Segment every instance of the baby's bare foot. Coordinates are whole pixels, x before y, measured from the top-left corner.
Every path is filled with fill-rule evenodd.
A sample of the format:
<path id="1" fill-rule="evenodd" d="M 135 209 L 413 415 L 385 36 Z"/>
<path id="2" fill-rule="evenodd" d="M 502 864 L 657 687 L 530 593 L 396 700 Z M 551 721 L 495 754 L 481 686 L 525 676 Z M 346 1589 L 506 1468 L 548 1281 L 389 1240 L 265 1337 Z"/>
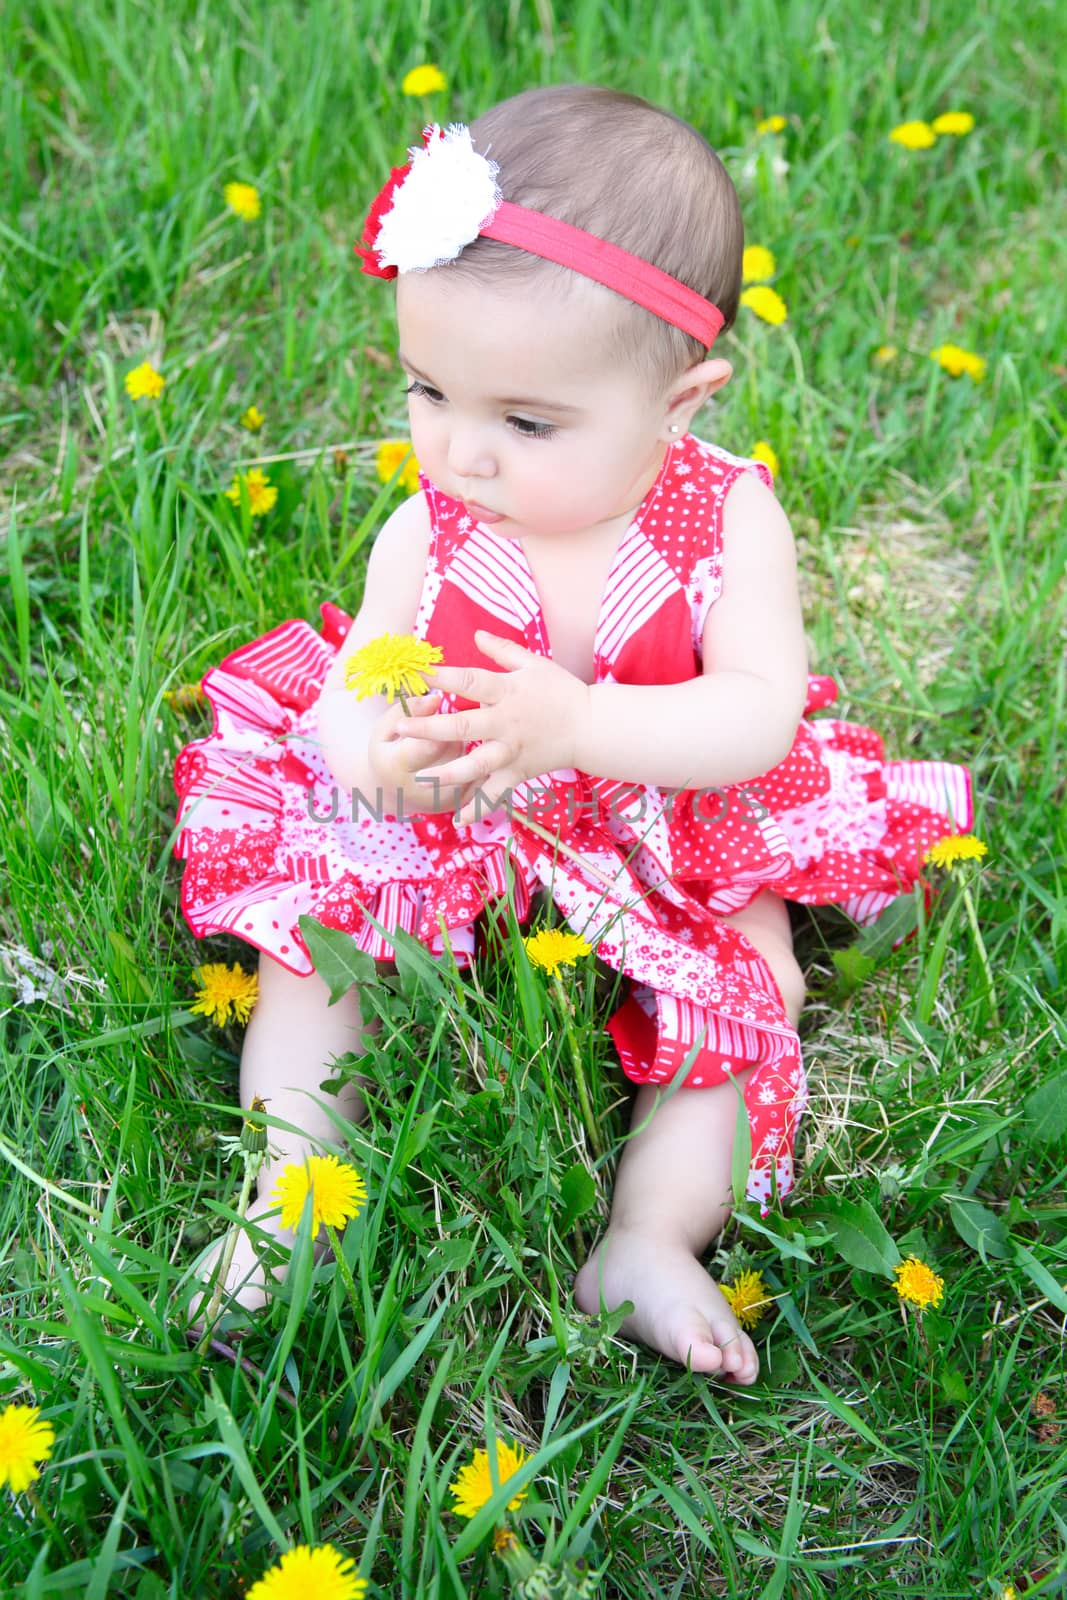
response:
<path id="1" fill-rule="evenodd" d="M 631 1229 L 610 1229 L 575 1279 L 575 1297 L 580 1309 L 591 1315 L 599 1312 L 602 1303 L 610 1310 L 629 1299 L 635 1310 L 622 1324 L 620 1330 L 681 1364 L 689 1362 L 694 1372 L 715 1373 L 742 1385 L 754 1383 L 760 1366 L 754 1345 L 741 1328 L 721 1290 L 685 1246 Z"/>
<path id="2" fill-rule="evenodd" d="M 264 1261 L 270 1245 L 256 1236 L 262 1231 L 282 1244 L 287 1254 L 292 1245 L 293 1235 L 280 1227 L 277 1204 L 261 1198 L 250 1205 L 247 1221 L 254 1225 L 251 1231 L 242 1228 L 238 1235 L 232 1257 L 227 1268 L 218 1310 L 222 1314 L 237 1307 L 252 1313 L 263 1308 L 272 1289 L 284 1274 L 284 1269 L 271 1270 Z M 191 1328 L 196 1331 L 202 1330 L 206 1314 L 215 1299 L 217 1278 L 226 1249 L 228 1234 L 224 1234 L 215 1243 L 210 1253 L 197 1268 L 197 1278 L 204 1288 L 190 1303 Z"/>

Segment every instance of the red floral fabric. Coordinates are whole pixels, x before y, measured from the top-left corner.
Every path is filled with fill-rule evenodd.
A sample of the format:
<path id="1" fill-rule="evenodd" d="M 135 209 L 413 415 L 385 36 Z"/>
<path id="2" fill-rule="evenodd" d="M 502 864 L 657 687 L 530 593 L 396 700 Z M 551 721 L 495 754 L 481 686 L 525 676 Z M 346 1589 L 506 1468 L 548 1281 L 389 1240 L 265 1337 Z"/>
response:
<path id="1" fill-rule="evenodd" d="M 520 787 L 511 806 L 459 830 L 448 815 L 384 816 L 375 799 L 339 792 L 319 747 L 314 704 L 350 619 L 327 603 L 320 631 L 292 620 L 231 654 L 202 680 L 216 717 L 213 732 L 182 750 L 175 771 L 182 825 L 175 852 L 186 861 L 181 904 L 194 934 L 234 933 L 298 973 L 313 970 L 297 925 L 301 913 L 351 933 L 362 950 L 388 958 L 390 931 L 401 927 L 441 954 L 443 925 L 458 962 L 471 961 L 478 914 L 511 890 L 521 920 L 538 885 L 546 888 L 571 928 L 587 937 L 602 959 L 632 980 L 628 999 L 608 1024 L 624 1070 L 634 1082 L 710 1086 L 751 1068 L 743 1089 L 753 1141 L 748 1193 L 762 1204 L 792 1187 L 794 1131 L 807 1099 L 799 1043 L 769 968 L 749 941 L 722 920 L 766 890 L 805 903 L 837 902 L 866 922 L 917 881 L 928 845 L 972 824 L 970 781 L 965 769 L 945 762 L 888 761 L 873 730 L 833 717 L 804 717 L 788 758 L 761 778 L 722 790 L 675 792 L 562 770 Z M 700 675 L 703 623 L 722 586 L 722 504 L 739 473 L 755 471 L 771 486 L 768 470 L 688 435 L 668 448 L 660 473 L 619 544 L 602 597 L 594 644 L 596 682 L 673 683 Z M 441 647 L 448 663 L 492 666 L 472 644 L 479 626 L 546 655 L 551 651 L 537 590 L 521 545 L 498 536 L 422 477 L 432 522 L 431 545 L 414 632 Z M 837 690 L 829 677 L 810 679 L 807 713 L 832 707 Z"/>

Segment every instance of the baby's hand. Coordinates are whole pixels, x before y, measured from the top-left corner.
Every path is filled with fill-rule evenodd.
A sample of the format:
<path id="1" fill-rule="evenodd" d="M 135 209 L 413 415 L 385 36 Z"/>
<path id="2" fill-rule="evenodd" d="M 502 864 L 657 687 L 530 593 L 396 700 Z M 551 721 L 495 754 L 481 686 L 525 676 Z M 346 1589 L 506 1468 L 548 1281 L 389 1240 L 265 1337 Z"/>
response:
<path id="1" fill-rule="evenodd" d="M 463 754 L 463 743 L 453 740 L 404 735 L 400 723 L 419 727 L 436 711 L 442 700 L 441 691 L 434 690 L 420 697 L 408 700 L 409 712 L 406 716 L 400 703 L 394 703 L 371 727 L 368 750 L 372 771 L 383 787 L 386 807 L 392 810 L 397 791 L 403 796 L 403 806 L 407 811 L 426 812 L 456 809 L 466 797 L 464 791 L 415 781 L 415 774 L 436 762 L 447 762 Z"/>
<path id="2" fill-rule="evenodd" d="M 436 667 L 434 681 L 447 691 L 480 703 L 477 709 L 429 717 L 421 723 L 420 733 L 463 746 L 472 741 L 482 741 L 475 750 L 422 772 L 422 777 L 433 777 L 450 790 L 461 787 L 472 795 L 479 789 L 492 805 L 500 803 L 517 784 L 557 769 L 573 767 L 578 731 L 588 709 L 588 686 L 564 668 L 510 640 L 479 630 L 474 637 L 480 650 L 509 670 L 499 672 L 467 667 Z M 400 719 L 397 730 L 403 735 L 415 735 L 415 719 Z"/>

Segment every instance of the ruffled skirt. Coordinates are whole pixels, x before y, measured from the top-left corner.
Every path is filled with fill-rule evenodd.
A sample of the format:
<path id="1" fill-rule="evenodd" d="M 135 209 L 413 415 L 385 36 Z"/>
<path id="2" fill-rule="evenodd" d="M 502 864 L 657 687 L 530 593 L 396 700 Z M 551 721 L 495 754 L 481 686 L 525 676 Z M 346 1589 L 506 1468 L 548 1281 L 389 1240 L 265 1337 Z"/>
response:
<path id="1" fill-rule="evenodd" d="M 601 959 L 631 979 L 630 996 L 608 1024 L 626 1074 L 636 1083 L 712 1086 L 741 1071 L 753 1142 L 748 1194 L 762 1204 L 793 1186 L 793 1134 L 807 1098 L 799 1045 L 769 967 L 747 939 L 722 919 L 768 888 L 787 900 L 840 904 L 858 921 L 867 921 L 918 880 L 929 845 L 972 824 L 970 781 L 964 768 L 937 762 L 885 762 L 879 737 L 866 727 L 826 717 L 803 723 L 787 760 L 759 780 L 721 790 L 667 792 L 562 773 L 516 791 L 513 807 L 458 830 L 447 815 L 385 816 L 372 796 L 353 796 L 337 787 L 318 744 L 315 708 L 320 688 L 351 619 L 327 603 L 321 634 L 299 620 L 287 622 L 225 658 L 202 682 L 215 716 L 213 732 L 183 748 L 174 769 L 181 825 L 174 852 L 185 861 L 181 906 L 194 934 L 233 933 L 299 975 L 314 970 L 297 925 L 301 914 L 350 933 L 360 949 L 382 959 L 392 954 L 387 933 L 400 928 L 440 955 L 446 938 L 461 966 L 473 958 L 478 915 L 511 891 L 520 922 L 537 887 L 545 886 L 570 927 L 588 939 Z M 828 706 L 837 693 L 830 679 L 812 679 L 808 710 Z"/>

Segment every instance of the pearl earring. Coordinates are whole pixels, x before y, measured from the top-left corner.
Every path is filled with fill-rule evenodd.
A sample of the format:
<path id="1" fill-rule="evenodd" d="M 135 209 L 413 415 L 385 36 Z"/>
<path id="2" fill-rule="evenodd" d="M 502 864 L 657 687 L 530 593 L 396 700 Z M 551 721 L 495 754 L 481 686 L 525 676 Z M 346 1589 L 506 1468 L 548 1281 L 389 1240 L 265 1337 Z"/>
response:
<path id="1" fill-rule="evenodd" d="M 679 431 L 679 425 L 675 424 L 671 424 L 669 427 L 669 431 L 673 434 L 677 434 Z"/>

